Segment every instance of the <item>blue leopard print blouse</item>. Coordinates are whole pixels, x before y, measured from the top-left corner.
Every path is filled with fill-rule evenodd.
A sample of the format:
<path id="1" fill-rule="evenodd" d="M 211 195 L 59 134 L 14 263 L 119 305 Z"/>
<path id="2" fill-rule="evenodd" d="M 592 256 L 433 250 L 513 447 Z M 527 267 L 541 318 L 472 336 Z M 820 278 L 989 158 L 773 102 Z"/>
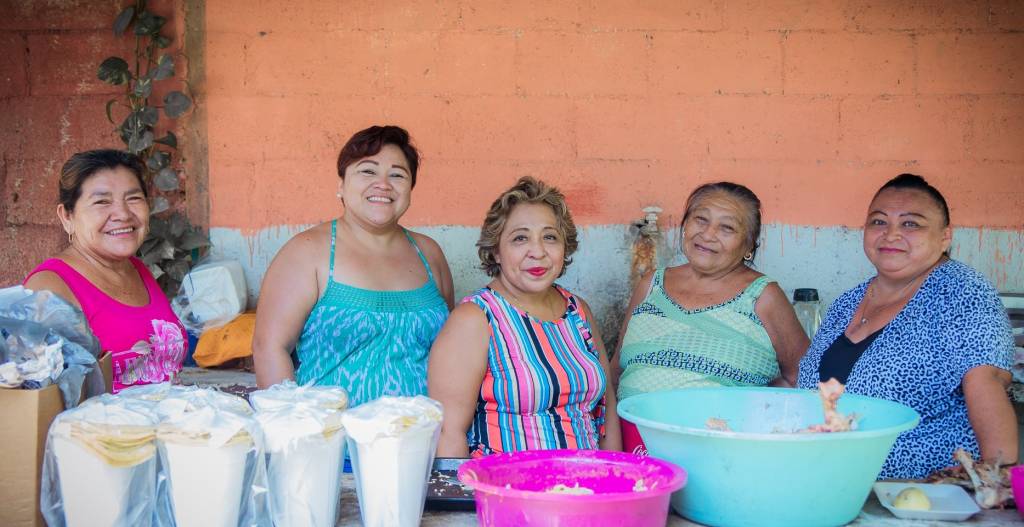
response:
<path id="1" fill-rule="evenodd" d="M 934 268 L 916 294 L 867 349 L 853 367 L 846 386 L 848 392 L 892 400 L 910 406 L 921 415 L 921 424 L 899 436 L 882 469 L 879 478 L 922 478 L 934 471 L 954 464 L 952 454 L 956 448 L 962 447 L 977 457 L 980 448 L 969 421 L 961 380 L 969 370 L 979 365 L 992 365 L 1009 371 L 1013 355 L 1013 339 L 1007 315 L 995 289 L 980 273 L 958 261 L 950 260 Z M 822 355 L 846 328 L 866 292 L 869 280 L 843 294 L 832 304 L 800 365 L 798 383 L 800 388 L 816 388 Z"/>

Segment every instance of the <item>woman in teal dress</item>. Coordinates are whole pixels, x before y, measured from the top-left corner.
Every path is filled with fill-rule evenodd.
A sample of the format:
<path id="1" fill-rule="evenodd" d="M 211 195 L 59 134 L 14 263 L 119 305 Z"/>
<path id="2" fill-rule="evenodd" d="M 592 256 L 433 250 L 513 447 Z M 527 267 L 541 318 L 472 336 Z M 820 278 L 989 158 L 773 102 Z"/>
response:
<path id="1" fill-rule="evenodd" d="M 267 271 L 260 292 L 253 346 L 257 383 L 261 389 L 291 378 L 300 384 L 333 385 L 348 389 L 352 407 L 385 395 L 426 395 L 427 355 L 454 302 L 450 269 L 441 249 L 432 238 L 405 229 L 398 223 L 409 206 L 420 159 L 405 130 L 395 126 L 373 126 L 354 135 L 343 147 L 338 158 L 338 197 L 345 208 L 340 218 L 316 226 L 295 236 L 281 249 Z M 291 356 L 293 349 L 300 364 L 295 369 Z"/>

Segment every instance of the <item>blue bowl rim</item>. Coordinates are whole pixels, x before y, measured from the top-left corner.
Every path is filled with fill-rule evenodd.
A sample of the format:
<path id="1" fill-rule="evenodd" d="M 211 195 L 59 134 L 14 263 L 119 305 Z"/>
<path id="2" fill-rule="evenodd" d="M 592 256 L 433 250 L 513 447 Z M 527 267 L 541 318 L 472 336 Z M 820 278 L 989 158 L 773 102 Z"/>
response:
<path id="1" fill-rule="evenodd" d="M 793 388 L 755 387 L 695 387 L 644 393 L 632 396 L 617 403 L 617 413 L 633 424 L 671 432 L 682 432 L 689 435 L 711 437 L 725 439 L 791 442 L 796 441 L 835 441 L 856 438 L 866 438 L 896 435 L 916 427 L 920 420 L 920 414 L 911 407 L 889 400 L 844 392 L 841 398 L 852 398 L 879 402 L 912 414 L 913 418 L 901 424 L 870 430 L 856 430 L 844 432 L 817 433 L 795 432 L 767 433 L 753 433 L 713 430 L 701 428 L 667 424 L 634 415 L 628 407 L 639 403 L 633 402 L 644 398 L 651 398 L 669 393 L 705 391 L 709 392 L 738 391 L 780 393 L 793 393 L 810 394 L 817 398 L 816 390 Z"/>
<path id="2" fill-rule="evenodd" d="M 552 449 L 499 453 L 465 462 L 458 468 L 458 478 L 460 482 L 473 488 L 478 500 L 480 492 L 496 495 L 501 495 L 509 498 L 548 501 L 562 501 L 569 500 L 585 502 L 620 501 L 650 499 L 666 496 L 684 487 L 689 479 L 685 469 L 670 461 L 648 456 L 639 456 L 631 453 L 603 450 Z M 672 474 L 670 483 L 662 488 L 639 492 L 634 491 L 598 493 L 587 495 L 562 494 L 506 488 L 502 485 L 496 485 L 476 480 L 475 475 L 469 476 L 475 466 L 488 459 L 498 456 L 509 458 L 524 458 L 529 459 L 535 456 L 551 457 L 560 454 L 567 458 L 582 457 L 595 454 L 601 462 L 624 462 L 636 461 L 657 465 L 668 470 Z"/>

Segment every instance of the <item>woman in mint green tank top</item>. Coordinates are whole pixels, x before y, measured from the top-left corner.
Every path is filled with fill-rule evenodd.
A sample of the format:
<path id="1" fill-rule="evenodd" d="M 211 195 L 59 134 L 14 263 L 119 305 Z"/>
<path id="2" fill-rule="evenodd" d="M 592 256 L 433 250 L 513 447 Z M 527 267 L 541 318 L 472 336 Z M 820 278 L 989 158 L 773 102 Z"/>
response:
<path id="1" fill-rule="evenodd" d="M 282 248 L 268 269 L 261 287 L 253 345 L 257 382 L 261 389 L 290 378 L 301 384 L 334 385 L 347 389 L 353 406 L 387 395 L 426 395 L 426 371 L 428 351 L 454 303 L 451 274 L 441 248 L 431 238 L 406 230 L 398 222 L 410 204 L 411 191 L 415 184 L 419 158 L 405 130 L 394 126 L 375 126 L 356 133 L 341 150 L 338 161 L 338 196 L 345 208 L 340 218 L 299 233 Z M 299 363 L 296 369 L 291 357 L 293 351 Z"/>
<path id="2" fill-rule="evenodd" d="M 808 341 L 783 291 L 775 282 L 748 266 L 756 252 L 760 228 L 760 203 L 755 194 L 742 185 L 721 182 L 699 186 L 688 198 L 682 225 L 682 249 L 688 263 L 680 266 L 657 270 L 641 279 L 632 296 L 620 336 L 620 350 L 613 362 L 618 365 L 617 393 L 620 401 L 640 393 L 698 386 L 794 385 L 800 360 L 808 346 Z M 624 447 L 629 452 L 641 444 L 633 424 L 622 421 Z"/>

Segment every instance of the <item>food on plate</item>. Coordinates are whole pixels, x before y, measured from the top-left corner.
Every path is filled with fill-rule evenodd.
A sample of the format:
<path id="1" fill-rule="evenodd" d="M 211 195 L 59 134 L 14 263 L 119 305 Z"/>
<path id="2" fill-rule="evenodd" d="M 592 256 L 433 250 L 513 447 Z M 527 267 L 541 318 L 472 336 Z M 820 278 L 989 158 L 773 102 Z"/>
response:
<path id="1" fill-rule="evenodd" d="M 975 500 L 980 507 L 987 509 L 1001 507 L 1012 498 L 1012 492 L 1007 471 L 1002 470 L 999 463 L 990 464 L 981 462 L 975 463 L 973 457 L 961 447 L 954 452 L 954 458 L 961 464 L 968 476 L 975 491 Z"/>
<path id="2" fill-rule="evenodd" d="M 1008 469 L 999 463 L 974 462 L 972 455 L 959 447 L 953 454 L 953 458 L 958 462 L 957 466 L 950 467 L 934 472 L 925 480 L 929 483 L 937 483 L 954 484 L 969 490 L 973 490 L 976 503 L 984 509 L 1001 508 L 1007 505 L 1012 498 L 1012 493 Z"/>
<path id="3" fill-rule="evenodd" d="M 910 510 L 927 511 L 931 509 L 931 502 L 925 492 L 918 487 L 910 486 L 900 491 L 893 500 L 892 505 L 896 508 Z"/>

